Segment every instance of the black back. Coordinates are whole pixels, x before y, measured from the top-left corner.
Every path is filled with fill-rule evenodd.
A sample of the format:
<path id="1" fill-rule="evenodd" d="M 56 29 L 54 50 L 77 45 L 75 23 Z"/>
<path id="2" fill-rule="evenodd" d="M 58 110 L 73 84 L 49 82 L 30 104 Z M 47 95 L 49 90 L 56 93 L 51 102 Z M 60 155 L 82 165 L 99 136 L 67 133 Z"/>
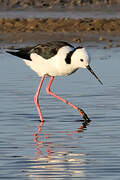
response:
<path id="1" fill-rule="evenodd" d="M 31 49 L 30 53 L 36 53 L 46 59 L 48 59 L 57 54 L 58 51 L 61 47 L 66 46 L 74 47 L 66 42 L 60 41 L 52 41 L 54 42 L 49 42 L 44 44 L 40 44 L 37 46 L 36 46 L 32 49 Z"/>
<path id="2" fill-rule="evenodd" d="M 52 41 L 54 42 L 49 42 L 42 44 L 40 44 L 36 46 L 23 48 L 17 49 L 18 50 L 17 52 L 13 51 L 6 51 L 9 53 L 15 56 L 17 56 L 24 59 L 31 60 L 30 55 L 32 54 L 30 53 L 35 53 L 41 56 L 46 59 L 48 59 L 57 54 L 57 52 L 60 48 L 64 46 L 68 46 L 74 48 L 73 46 L 66 42 L 62 41 Z"/>

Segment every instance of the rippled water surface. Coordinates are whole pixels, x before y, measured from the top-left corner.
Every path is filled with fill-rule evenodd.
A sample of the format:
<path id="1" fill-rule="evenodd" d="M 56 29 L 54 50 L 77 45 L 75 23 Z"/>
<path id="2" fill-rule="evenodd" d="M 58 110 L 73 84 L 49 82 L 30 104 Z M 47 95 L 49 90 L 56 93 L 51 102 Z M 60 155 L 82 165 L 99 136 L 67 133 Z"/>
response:
<path id="1" fill-rule="evenodd" d="M 101 179 L 118 180 L 120 176 L 120 48 L 103 49 L 102 47 L 94 47 L 92 46 L 87 48 L 92 55 L 93 62 L 92 60 L 91 66 L 98 74 L 104 85 L 100 85 L 86 69 L 81 69 L 69 77 L 56 77 L 53 84 L 52 89 L 54 92 L 70 101 L 74 104 L 83 108 L 89 116 L 91 120 L 89 124 L 84 130 L 80 130 L 82 117 L 75 110 L 50 96 L 46 94 L 45 87 L 48 83 L 48 79 L 46 79 L 41 92 L 40 99 L 40 103 L 44 118 L 44 124 L 40 124 L 36 108 L 33 101 L 35 92 L 39 83 L 40 79 L 35 73 L 26 66 L 22 60 L 7 54 L 2 50 L 0 54 L 0 175 L 1 179 L 65 179 Z"/>

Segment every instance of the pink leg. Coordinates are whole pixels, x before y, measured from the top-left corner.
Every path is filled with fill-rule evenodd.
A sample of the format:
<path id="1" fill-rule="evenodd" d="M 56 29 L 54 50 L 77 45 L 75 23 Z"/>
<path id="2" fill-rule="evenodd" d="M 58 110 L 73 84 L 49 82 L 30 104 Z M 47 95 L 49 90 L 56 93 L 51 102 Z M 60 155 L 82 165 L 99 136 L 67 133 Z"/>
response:
<path id="1" fill-rule="evenodd" d="M 49 94 L 62 101 L 75 109 L 80 112 L 81 116 L 87 121 L 90 121 L 87 115 L 88 114 L 85 114 L 83 110 L 77 107 L 64 99 L 56 95 L 52 92 L 50 90 L 51 85 L 54 79 L 53 75 L 50 79 L 50 80 L 47 87 L 46 88 L 46 92 Z"/>
<path id="2" fill-rule="evenodd" d="M 38 113 L 40 117 L 41 122 L 43 122 L 44 121 L 42 115 L 40 108 L 39 103 L 38 97 L 43 83 L 45 76 L 46 75 L 42 76 L 39 86 L 34 97 L 34 101 L 36 105 L 38 112 Z"/>

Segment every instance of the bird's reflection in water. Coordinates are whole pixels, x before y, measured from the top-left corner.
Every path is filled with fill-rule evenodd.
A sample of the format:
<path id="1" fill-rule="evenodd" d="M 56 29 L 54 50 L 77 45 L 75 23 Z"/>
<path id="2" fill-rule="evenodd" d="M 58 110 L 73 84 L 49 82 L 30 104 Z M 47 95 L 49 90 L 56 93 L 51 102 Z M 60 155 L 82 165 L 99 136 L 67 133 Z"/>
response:
<path id="1" fill-rule="evenodd" d="M 37 127 L 38 129 L 37 133 L 33 134 L 34 138 L 34 141 L 36 144 L 35 143 L 36 147 L 36 156 L 37 154 L 36 159 L 38 159 L 42 156 L 44 156 L 42 152 L 42 150 L 44 147 L 47 154 L 45 157 L 46 158 L 50 158 L 52 156 L 51 145 L 53 143 L 49 142 L 45 142 L 45 139 L 48 139 L 50 135 L 49 134 L 45 134 L 43 133 L 42 135 L 42 130 L 44 123 L 45 122 L 41 121 L 39 126 Z M 43 140 L 44 138 L 44 142 Z"/>
<path id="2" fill-rule="evenodd" d="M 39 155 L 37 156 L 42 155 L 41 147 L 42 149 L 45 144 L 46 150 L 46 151 L 48 154 L 47 158 L 48 157 L 52 156 L 52 152 L 51 148 L 52 146 L 52 142 L 49 142 L 45 143 L 45 140 L 43 143 L 43 137 L 44 139 L 44 140 L 49 138 L 50 137 L 52 136 L 49 134 L 45 134 L 43 133 L 42 135 L 42 130 L 44 123 L 45 122 L 41 121 L 39 126 L 37 127 L 38 129 L 37 133 L 33 134 L 34 138 L 34 142 L 36 143 L 36 154 Z M 67 135 L 69 135 L 69 136 L 76 133 L 80 133 L 84 131 L 86 129 L 89 124 L 91 120 L 85 121 L 87 120 L 82 120 L 84 121 L 80 120 L 82 121 L 82 125 L 77 129 L 73 131 L 68 131 Z M 64 131 L 62 132 L 62 131 L 59 133 L 65 133 Z M 42 141 L 41 139 L 42 137 Z"/>
<path id="3" fill-rule="evenodd" d="M 87 154 L 83 153 L 78 152 L 80 151 L 75 152 L 75 146 L 72 151 L 71 145 L 67 141 L 67 148 L 65 142 L 59 143 L 61 142 L 54 141 L 54 134 L 44 134 L 43 130 L 44 126 L 44 122 L 41 122 L 39 126 L 38 127 L 37 133 L 34 134 L 34 140 L 36 147 L 36 158 L 33 162 L 32 160 L 33 165 L 30 171 L 29 172 L 29 176 L 33 178 L 47 178 L 68 177 L 85 177 L 84 166 L 89 163 L 88 162 L 87 158 Z M 78 133 L 82 133 L 86 128 L 90 122 L 91 121 L 87 122 L 83 121 L 82 124 L 77 130 L 65 132 L 66 131 L 60 132 L 64 136 L 69 139 L 71 135 Z M 57 137 L 59 132 L 55 132 Z"/>
<path id="4" fill-rule="evenodd" d="M 86 120 L 81 120 L 82 124 L 78 129 L 70 132 L 67 134 L 70 135 L 76 133 L 80 133 L 84 131 L 87 127 L 91 121 L 90 119 Z"/>

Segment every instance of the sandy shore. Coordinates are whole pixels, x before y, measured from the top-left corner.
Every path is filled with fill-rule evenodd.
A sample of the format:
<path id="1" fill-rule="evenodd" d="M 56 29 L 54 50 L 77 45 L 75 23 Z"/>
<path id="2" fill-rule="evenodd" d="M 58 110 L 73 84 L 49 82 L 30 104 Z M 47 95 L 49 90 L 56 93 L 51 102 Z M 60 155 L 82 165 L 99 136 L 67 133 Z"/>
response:
<path id="1" fill-rule="evenodd" d="M 22 7 L 23 13 L 27 11 L 29 14 L 35 11 L 39 12 L 40 11 L 41 13 L 45 11 L 49 13 L 53 12 L 53 11 L 65 12 L 69 9 L 73 13 L 76 11 L 83 13 L 88 13 L 88 18 L 73 19 L 69 18 L 62 18 L 60 17 L 55 19 L 48 16 L 50 18 L 33 18 L 25 17 L 23 18 L 18 15 L 13 14 L 15 18 L 10 18 L 3 16 L 5 18 L 0 18 L 0 47 L 3 47 L 4 44 L 9 44 L 15 46 L 18 44 L 32 43 L 32 44 L 46 41 L 57 40 L 63 40 L 71 42 L 77 42 L 81 43 L 86 42 L 107 42 L 107 47 L 112 47 L 113 45 L 120 46 L 120 24 L 119 11 L 120 13 L 119 1 L 111 0 L 107 1 L 105 0 L 100 2 L 99 0 L 90 1 L 90 0 L 86 1 L 74 0 L 70 1 L 62 0 L 64 1 L 57 0 L 41 1 L 37 0 L 33 0 L 31 5 L 30 0 L 17 1 L 19 0 L 10 0 L 8 4 L 6 0 L 0 0 L 0 5 L 2 5 L 2 9 L 1 14 L 5 11 L 4 15 L 11 11 L 15 12 L 20 10 Z M 101 17 L 93 18 L 89 18 L 89 14 L 98 12 L 104 15 Z M 115 18 L 106 18 L 108 14 L 117 14 L 119 18 L 113 17 Z M 79 2 L 85 2 L 82 4 Z"/>
<path id="2" fill-rule="evenodd" d="M 78 19 L 60 18 L 56 19 L 48 18 L 44 19 L 38 18 L 30 18 L 22 19 L 24 18 L 19 18 L 7 19 L 4 18 L 0 19 L 0 32 L 8 33 L 9 32 L 13 32 L 11 33 L 18 32 L 69 32 L 73 33 L 86 32 L 105 32 L 110 33 L 115 32 L 119 34 L 120 32 L 120 19 L 98 19 L 86 18 Z"/>
<path id="3" fill-rule="evenodd" d="M 2 18 L 1 20 L 0 18 L 0 46 L 5 43 L 11 44 L 22 43 L 32 42 L 33 43 L 37 43 L 45 41 L 58 40 L 64 40 L 74 42 L 80 42 L 96 41 L 94 42 L 102 41 L 106 41 L 109 43 L 108 46 L 111 46 L 110 42 L 116 41 L 119 47 L 120 41 L 120 19 L 89 19 L 91 18 L 83 19 L 70 19 L 66 18 L 58 19 L 50 19 L 52 18 L 42 19 L 31 18 L 23 19 L 19 18 L 9 19 Z"/>

